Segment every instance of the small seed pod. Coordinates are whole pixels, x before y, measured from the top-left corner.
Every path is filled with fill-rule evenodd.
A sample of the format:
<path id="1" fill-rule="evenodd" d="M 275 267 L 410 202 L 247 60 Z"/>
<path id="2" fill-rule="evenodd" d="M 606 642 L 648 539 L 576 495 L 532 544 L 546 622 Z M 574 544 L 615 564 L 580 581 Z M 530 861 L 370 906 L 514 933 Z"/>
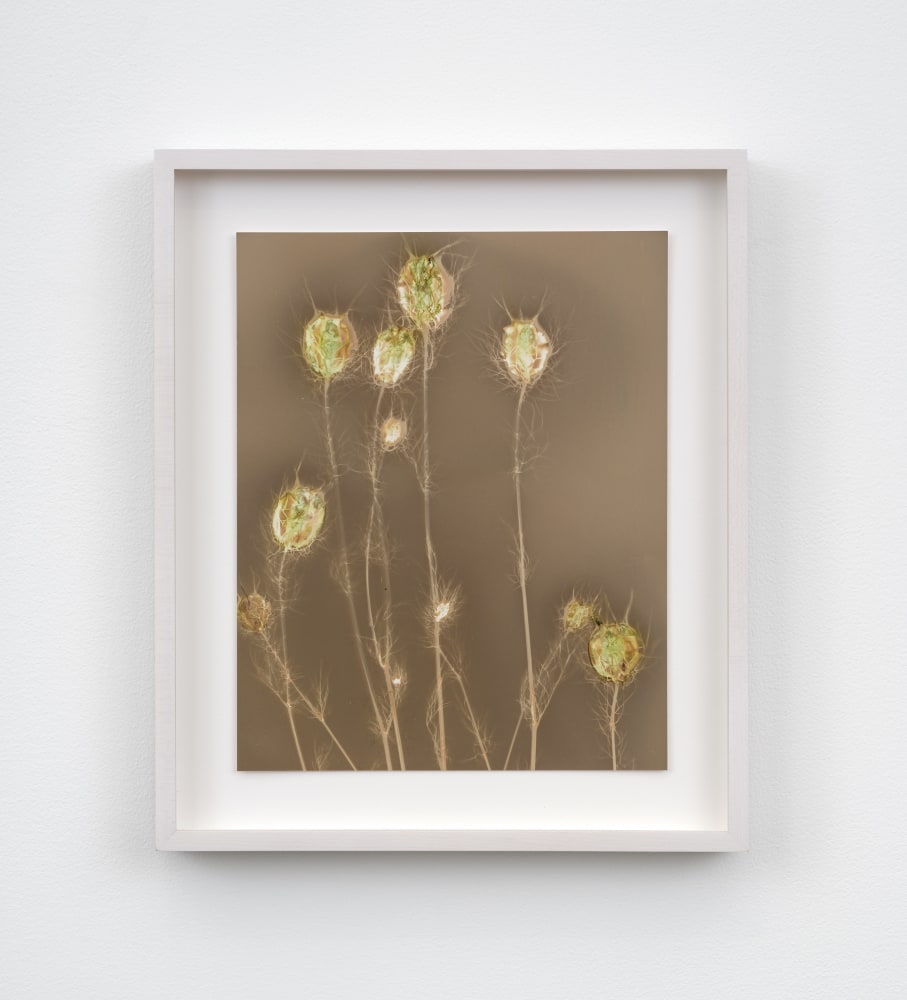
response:
<path id="1" fill-rule="evenodd" d="M 404 264 L 398 276 L 397 293 L 400 304 L 410 321 L 421 331 L 429 331 L 439 326 L 449 315 L 454 288 L 453 279 L 434 256 L 412 256 Z"/>
<path id="2" fill-rule="evenodd" d="M 407 676 L 405 671 L 400 664 L 388 664 L 387 669 L 390 680 L 395 701 L 399 703 L 402 698 L 407 685 Z"/>
<path id="3" fill-rule="evenodd" d="M 591 603 L 574 598 L 569 601 L 563 611 L 563 626 L 565 631 L 573 632 L 582 630 L 595 624 L 597 617 L 597 610 Z"/>
<path id="4" fill-rule="evenodd" d="M 328 314 L 320 312 L 304 326 L 302 341 L 303 356 L 306 362 L 316 376 L 323 379 L 329 379 L 340 375 L 355 351 L 357 344 L 356 334 L 346 315 Z"/>
<path id="5" fill-rule="evenodd" d="M 410 367 L 415 354 L 415 339 L 411 331 L 403 327 L 391 327 L 380 332 L 375 341 L 372 354 L 375 381 L 380 385 L 386 387 L 396 385 L 404 376 Z"/>
<path id="6" fill-rule="evenodd" d="M 438 593 L 435 602 L 427 608 L 429 622 L 432 628 L 436 625 L 441 628 L 446 628 L 458 615 L 461 609 L 461 593 L 459 587 L 448 585 L 442 585 Z"/>
<path id="7" fill-rule="evenodd" d="M 386 451 L 391 451 L 398 447 L 405 440 L 407 432 L 407 422 L 402 418 L 393 416 L 389 416 L 382 423 L 379 431 L 379 435 L 382 448 Z"/>
<path id="8" fill-rule="evenodd" d="M 541 376 L 551 355 L 551 343 L 547 333 L 533 320 L 516 320 L 504 328 L 502 341 L 503 361 L 510 376 L 518 385 L 529 386 Z"/>
<path id="9" fill-rule="evenodd" d="M 271 604 L 262 594 L 254 593 L 239 598 L 237 604 L 237 617 L 240 628 L 247 632 L 260 634 L 266 631 L 271 617 Z"/>
<path id="10" fill-rule="evenodd" d="M 322 490 L 297 486 L 282 493 L 276 502 L 272 520 L 272 529 L 274 537 L 279 546 L 287 551 L 304 551 L 311 547 L 321 530 L 325 516 L 325 499 Z"/>
<path id="11" fill-rule="evenodd" d="M 591 666 L 602 679 L 621 685 L 626 683 L 634 677 L 639 667 L 643 653 L 643 642 L 638 632 L 626 622 L 611 622 L 597 625 L 590 638 L 588 646 L 588 653 Z"/>

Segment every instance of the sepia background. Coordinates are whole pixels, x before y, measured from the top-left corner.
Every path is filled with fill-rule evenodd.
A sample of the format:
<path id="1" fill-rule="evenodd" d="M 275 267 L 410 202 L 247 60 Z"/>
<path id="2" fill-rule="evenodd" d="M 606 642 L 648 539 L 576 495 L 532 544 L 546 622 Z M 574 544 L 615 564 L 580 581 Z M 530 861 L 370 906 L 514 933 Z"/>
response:
<path id="1" fill-rule="evenodd" d="M 636 680 L 622 693 L 621 768 L 666 768 L 666 343 L 667 233 L 540 232 L 455 234 L 238 234 L 237 242 L 238 302 L 238 587 L 268 589 L 269 515 L 277 492 L 298 466 L 304 484 L 328 485 L 320 388 L 299 359 L 299 332 L 316 308 L 349 312 L 361 346 L 358 373 L 331 386 L 331 409 L 342 469 L 343 506 L 364 630 L 362 542 L 371 499 L 364 452 L 378 392 L 368 381 L 368 348 L 393 300 L 393 274 L 408 252 L 438 252 L 457 279 L 457 310 L 441 335 L 439 357 L 431 375 L 432 532 L 441 578 L 461 587 L 462 604 L 441 642 L 462 656 L 472 706 L 490 733 L 492 767 L 502 767 L 518 715 L 518 696 L 526 668 L 521 599 L 516 577 L 513 431 L 518 390 L 501 381 L 493 359 L 509 315 L 538 316 L 555 343 L 556 358 L 529 393 L 524 415 L 529 463 L 523 476 L 524 529 L 531 570 L 528 591 L 534 659 L 538 663 L 559 633 L 559 610 L 574 588 L 604 593 L 619 616 L 632 600 L 630 619 L 647 640 L 647 654 Z M 368 730 L 372 714 L 350 630 L 347 602 L 331 575 L 338 544 L 330 490 L 323 543 L 292 563 L 294 598 L 286 615 L 290 662 L 306 686 L 323 676 L 329 684 L 328 720 L 359 767 L 385 766 L 379 740 Z M 427 580 L 421 495 L 412 463 L 394 452 L 385 459 L 383 505 L 393 554 L 394 624 L 408 683 L 398 712 L 408 769 L 437 767 L 424 714 L 435 680 L 434 656 L 426 638 Z M 579 769 L 610 767 L 608 746 L 595 718 L 601 692 L 582 655 L 575 657 L 539 728 L 538 768 Z M 240 770 L 297 769 L 298 763 L 283 705 L 255 678 L 254 661 L 261 649 L 241 634 L 238 647 L 237 761 Z M 449 767 L 482 767 L 452 684 L 446 684 Z M 408 416 L 411 435 L 420 433 L 421 375 L 417 365 L 395 393 L 395 409 Z M 298 713 L 300 740 L 309 759 L 325 741 L 317 725 Z M 523 726 L 510 767 L 528 767 L 529 727 Z M 347 766 L 335 751 L 329 767 Z"/>

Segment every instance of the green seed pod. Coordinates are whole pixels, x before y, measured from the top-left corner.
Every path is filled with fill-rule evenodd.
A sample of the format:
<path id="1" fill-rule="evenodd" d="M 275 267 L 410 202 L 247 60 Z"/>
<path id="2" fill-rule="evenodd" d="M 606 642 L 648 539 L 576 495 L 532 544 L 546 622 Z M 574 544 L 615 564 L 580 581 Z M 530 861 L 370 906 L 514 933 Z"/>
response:
<path id="1" fill-rule="evenodd" d="M 265 632 L 269 624 L 271 616 L 271 604 L 266 598 L 256 592 L 239 598 L 237 604 L 237 617 L 239 625 L 246 632 L 259 634 Z"/>
<path id="2" fill-rule="evenodd" d="M 379 332 L 373 348 L 373 364 L 375 380 L 382 386 L 394 386 L 404 377 L 412 362 L 415 354 L 415 339 L 411 331 L 402 327 L 392 327 Z"/>
<path id="3" fill-rule="evenodd" d="M 504 328 L 502 344 L 504 362 L 510 376 L 520 385 L 527 386 L 536 381 L 544 371 L 551 354 L 551 343 L 547 334 L 536 322 L 528 320 L 516 320 Z"/>
<path id="4" fill-rule="evenodd" d="M 574 598 L 569 601 L 563 611 L 563 626 L 566 631 L 580 631 L 587 627 L 594 625 L 597 617 L 596 608 L 590 603 Z"/>
<path id="5" fill-rule="evenodd" d="M 279 546 L 287 551 L 304 551 L 311 547 L 321 530 L 325 515 L 325 499 L 321 490 L 297 486 L 282 493 L 276 503 L 272 520 L 272 529 L 274 537 Z"/>
<path id="6" fill-rule="evenodd" d="M 346 316 L 320 312 L 303 328 L 302 347 L 304 359 L 315 375 L 323 379 L 329 379 L 341 374 L 356 349 L 357 342 L 354 330 Z"/>
<path id="7" fill-rule="evenodd" d="M 591 635 L 588 646 L 588 653 L 591 666 L 600 677 L 615 684 L 625 684 L 634 677 L 639 667 L 643 653 L 643 643 L 638 632 L 626 622 L 599 624 Z"/>
<path id="8" fill-rule="evenodd" d="M 454 286 L 453 279 L 434 256 L 418 256 L 409 258 L 399 273 L 397 287 L 398 300 L 410 321 L 421 331 L 429 331 L 440 325 L 449 315 Z"/>

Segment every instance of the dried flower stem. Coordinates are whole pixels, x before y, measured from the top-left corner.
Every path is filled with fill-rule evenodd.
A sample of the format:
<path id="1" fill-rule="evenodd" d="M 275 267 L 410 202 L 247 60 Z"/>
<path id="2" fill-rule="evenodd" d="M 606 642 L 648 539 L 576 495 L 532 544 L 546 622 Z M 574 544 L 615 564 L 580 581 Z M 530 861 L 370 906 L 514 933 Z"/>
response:
<path id="1" fill-rule="evenodd" d="M 293 714 L 290 690 L 292 688 L 311 716 L 322 725 L 327 734 L 353 770 L 357 770 L 356 766 L 330 726 L 326 720 L 323 707 L 316 705 L 302 689 L 294 681 L 287 660 L 283 659 L 274 644 L 264 633 L 261 637 L 266 649 L 277 667 L 285 685 L 286 696 L 283 700 L 288 713 L 296 747 L 304 770 L 306 770 L 301 753 Z"/>
<path id="2" fill-rule="evenodd" d="M 343 756 L 353 771 L 358 770 L 350 756 L 326 720 L 323 707 L 315 704 L 291 678 L 290 683 L 310 714 L 320 723 L 333 743 Z"/>
<path id="3" fill-rule="evenodd" d="M 521 725 L 523 720 L 522 711 L 520 711 L 512 736 L 502 770 L 507 770 Z"/>
<path id="4" fill-rule="evenodd" d="M 386 724 L 379 707 L 371 681 L 362 641 L 352 584 L 344 519 L 343 515 L 339 473 L 332 432 L 329 394 L 331 379 L 325 377 L 323 399 L 325 436 L 332 479 L 340 545 L 340 551 L 342 578 L 342 588 L 347 598 L 351 627 L 358 658 L 382 741 L 387 770 L 393 770 Z"/>
<path id="5" fill-rule="evenodd" d="M 432 611 L 438 605 L 440 593 L 435 552 L 432 541 L 430 515 L 430 494 L 429 415 L 428 398 L 430 362 L 428 330 L 422 331 L 423 376 L 422 385 L 422 467 L 421 484 L 423 493 L 425 542 L 429 574 L 430 595 Z M 440 640 L 440 620 L 432 613 L 433 643 L 436 671 L 436 692 L 438 728 L 438 757 L 440 769 L 447 770 L 447 756 L 444 702 L 442 658 Z"/>
<path id="6" fill-rule="evenodd" d="M 282 549 L 277 575 L 277 587 L 278 615 L 283 653 L 283 673 L 286 684 L 285 696 L 283 700 L 286 709 L 296 751 L 302 772 L 307 770 L 306 764 L 301 748 L 290 702 L 289 689 L 289 672 L 286 668 L 287 652 L 287 643 L 285 613 L 285 590 L 286 582 L 285 565 L 287 557 L 287 549 Z M 278 662 L 280 662 L 272 643 L 266 639 L 266 644 L 273 652 Z"/>
<path id="7" fill-rule="evenodd" d="M 299 741 L 292 709 L 288 700 L 285 705 L 292 734 L 296 750 L 302 771 L 307 770 Z"/>
<path id="8" fill-rule="evenodd" d="M 282 549 L 278 566 L 277 579 L 278 620 L 280 628 L 281 640 L 281 644 L 283 652 L 283 661 L 287 662 L 287 641 L 285 617 L 285 591 L 286 581 L 285 566 L 288 553 L 287 549 Z"/>
<path id="9" fill-rule="evenodd" d="M 530 751 L 530 770 L 536 770 L 537 742 L 537 735 L 539 719 L 532 655 L 526 579 L 526 555 L 523 524 L 521 485 L 521 435 L 522 409 L 525 398 L 527 386 L 523 384 L 520 389 L 517 405 L 514 432 L 514 460 L 513 475 L 516 499 L 519 578 L 522 600 L 530 715 L 531 746 Z"/>
<path id="10" fill-rule="evenodd" d="M 617 746 L 617 710 L 620 687 L 621 686 L 614 682 L 611 704 L 609 720 L 611 750 L 612 770 L 616 771 L 618 769 Z"/>
<path id="11" fill-rule="evenodd" d="M 564 677 L 569 659 L 563 657 L 564 647 L 568 640 L 566 634 L 560 634 L 539 667 L 536 696 L 537 715 L 536 732 L 556 691 Z M 522 710 L 517 719 L 502 770 L 507 770 L 524 716 Z M 538 698 L 538 689 L 542 689 L 542 697 Z"/>
<path id="12" fill-rule="evenodd" d="M 454 664 L 447 655 L 442 653 L 445 662 L 459 685 L 467 715 L 476 744 L 487 770 L 492 770 L 488 754 L 486 741 L 482 734 L 472 707 L 461 671 Z"/>
<path id="13" fill-rule="evenodd" d="M 369 467 L 371 486 L 371 501 L 365 541 L 365 584 L 367 611 L 374 656 L 379 663 L 384 674 L 396 746 L 401 770 L 406 770 L 404 753 L 398 717 L 396 692 L 394 690 L 389 661 L 391 645 L 390 630 L 390 583 L 389 562 L 386 541 L 383 537 L 383 517 L 380 504 L 380 466 L 383 454 L 378 445 L 378 437 L 384 389 L 380 387 L 376 404 L 374 424 L 371 435 Z M 385 605 L 382 614 L 385 624 L 385 636 L 383 645 L 378 635 L 371 583 L 372 543 L 376 525 L 381 535 L 381 562 L 384 575 Z"/>

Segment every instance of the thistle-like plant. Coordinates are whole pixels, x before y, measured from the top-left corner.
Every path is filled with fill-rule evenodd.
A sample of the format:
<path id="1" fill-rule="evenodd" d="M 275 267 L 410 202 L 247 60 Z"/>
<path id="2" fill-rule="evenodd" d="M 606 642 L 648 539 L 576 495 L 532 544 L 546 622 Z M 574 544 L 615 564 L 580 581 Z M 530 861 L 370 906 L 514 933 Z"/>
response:
<path id="1" fill-rule="evenodd" d="M 644 642 L 638 630 L 628 622 L 629 606 L 621 619 L 615 616 L 605 601 L 574 598 L 566 605 L 563 618 L 565 632 L 586 636 L 586 655 L 587 675 L 601 694 L 598 714 L 600 726 L 609 743 L 612 770 L 619 769 L 619 741 L 618 737 L 619 701 L 622 690 L 635 678 L 641 666 L 645 650 Z"/>
<path id="2" fill-rule="evenodd" d="M 535 771 L 537 756 L 537 737 L 541 716 L 537 678 L 534 671 L 527 589 L 527 555 L 525 541 L 521 480 L 524 462 L 522 449 L 523 407 L 527 394 L 543 375 L 551 355 L 551 340 L 536 318 L 529 319 L 515 318 L 504 328 L 501 341 L 501 360 L 503 371 L 511 383 L 518 389 L 513 438 L 513 478 L 516 508 L 517 568 L 522 602 L 523 624 L 526 664 L 525 697 L 521 699 L 530 727 L 530 769 Z"/>
<path id="3" fill-rule="evenodd" d="M 286 660 L 280 654 L 274 645 L 270 635 L 272 620 L 272 611 L 270 602 L 261 594 L 254 592 L 248 595 L 241 595 L 237 602 L 237 619 L 241 631 L 256 638 L 265 646 L 269 657 L 264 667 L 258 670 L 258 677 L 284 705 L 301 771 L 307 771 L 307 765 L 301 746 L 294 716 L 289 671 L 286 667 Z"/>
<path id="4" fill-rule="evenodd" d="M 416 335 L 411 329 L 397 325 L 386 327 L 376 336 L 372 351 L 372 377 L 378 391 L 368 450 L 368 467 L 371 489 L 371 500 L 365 538 L 365 588 L 367 612 L 372 650 L 384 676 L 389 714 L 401 771 L 406 769 L 405 754 L 399 720 L 398 706 L 405 684 L 401 666 L 395 654 L 395 644 L 392 625 L 392 604 L 389 553 L 381 499 L 381 475 L 385 455 L 404 447 L 409 426 L 405 417 L 396 413 L 384 414 L 385 394 L 400 384 L 411 370 L 415 354 Z M 373 563 L 382 571 L 383 603 L 379 606 L 373 593 L 372 580 Z"/>
<path id="5" fill-rule="evenodd" d="M 571 615 L 572 599 L 561 613 L 560 622 L 564 627 L 558 630 L 557 636 L 550 646 L 545 656 L 532 674 L 535 707 L 536 733 L 559 687 L 565 678 L 572 658 L 578 649 L 576 629 L 566 624 Z M 524 721 L 532 719 L 532 703 L 530 699 L 529 675 L 527 671 L 521 687 L 519 702 L 519 711 L 503 767 L 508 770 L 519 732 Z"/>
<path id="6" fill-rule="evenodd" d="M 618 740 L 619 700 L 621 692 L 635 677 L 641 664 L 644 651 L 643 641 L 638 631 L 625 620 L 598 622 L 593 629 L 588 642 L 588 657 L 591 668 L 601 681 L 611 685 L 611 698 L 604 725 L 609 737 L 612 769 L 617 770 L 619 766 L 618 751 Z"/>
<path id="7" fill-rule="evenodd" d="M 262 646 L 266 654 L 265 663 L 259 666 L 258 677 L 284 706 L 301 770 L 308 770 L 301 746 L 295 720 L 295 711 L 301 706 L 310 717 L 318 722 L 352 769 L 356 770 L 355 765 L 326 718 L 327 690 L 323 685 L 314 697 L 307 694 L 294 678 L 287 659 L 277 648 L 272 637 L 273 612 L 270 600 L 256 591 L 238 597 L 237 606 L 237 618 L 240 630 Z M 320 760 L 316 754 L 316 770 Z"/>
<path id="8" fill-rule="evenodd" d="M 470 699 L 462 665 L 452 659 L 444 652 L 443 657 L 450 674 L 457 684 L 467 725 L 473 739 L 477 758 L 481 758 L 487 770 L 492 770 L 490 759 L 490 740 L 485 730 L 479 721 Z"/>
<path id="9" fill-rule="evenodd" d="M 339 582 L 347 601 L 352 638 L 382 744 L 387 770 L 393 769 L 388 736 L 387 712 L 381 709 L 372 682 L 361 635 L 344 517 L 341 484 L 332 421 L 330 392 L 333 382 L 347 371 L 357 349 L 357 336 L 348 315 L 320 311 L 304 325 L 301 341 L 302 355 L 315 380 L 321 383 L 324 439 L 329 462 L 335 517 L 339 539 Z"/>
<path id="10" fill-rule="evenodd" d="M 326 503 L 323 491 L 319 488 L 302 484 L 297 479 L 292 485 L 282 490 L 274 503 L 270 519 L 271 534 L 278 551 L 277 568 L 274 574 L 276 588 L 281 651 L 283 665 L 288 664 L 286 621 L 287 560 L 307 553 L 319 538 L 325 519 Z M 267 636 L 266 629 L 260 633 Z"/>
<path id="11" fill-rule="evenodd" d="M 451 312 L 455 288 L 454 280 L 436 255 L 410 255 L 397 274 L 396 289 L 398 301 L 407 319 L 418 333 L 421 344 L 422 370 L 422 430 L 420 484 L 423 495 L 423 515 L 426 557 L 428 566 L 430 613 L 436 680 L 435 692 L 428 714 L 429 727 L 436 736 L 434 740 L 439 767 L 446 771 L 448 759 L 444 689 L 444 668 L 440 635 L 444 612 L 436 555 L 432 537 L 430 504 L 431 482 L 429 403 L 429 376 L 435 353 L 435 339 Z"/>

